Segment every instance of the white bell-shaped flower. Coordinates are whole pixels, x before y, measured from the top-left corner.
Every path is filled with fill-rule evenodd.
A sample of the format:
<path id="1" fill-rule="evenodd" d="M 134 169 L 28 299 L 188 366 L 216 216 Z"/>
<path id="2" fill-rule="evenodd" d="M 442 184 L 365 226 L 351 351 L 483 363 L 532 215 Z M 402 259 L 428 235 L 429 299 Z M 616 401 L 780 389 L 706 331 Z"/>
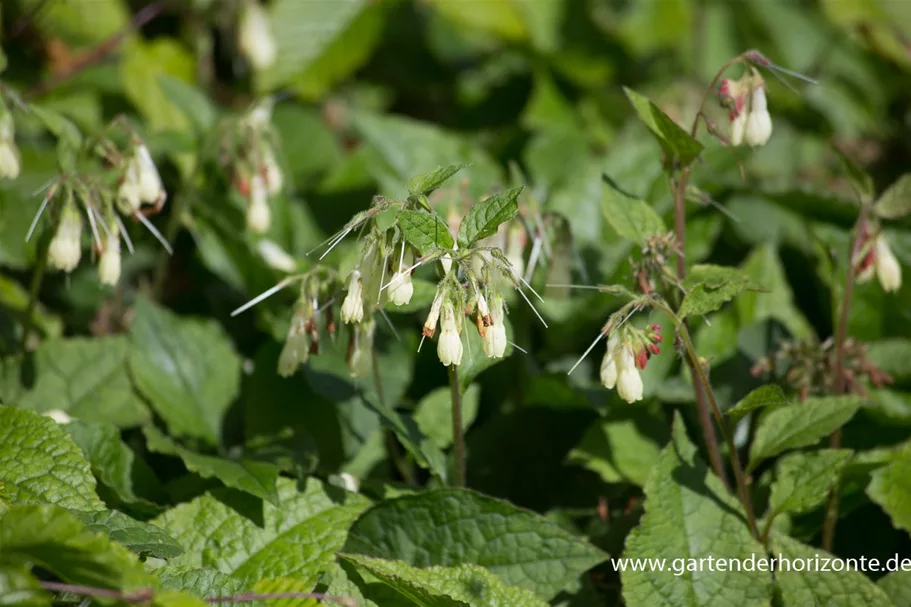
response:
<path id="1" fill-rule="evenodd" d="M 247 211 L 246 222 L 247 228 L 254 233 L 265 233 L 269 228 L 271 224 L 271 211 L 269 206 L 267 189 L 264 180 L 260 175 L 256 174 L 250 180 L 249 198 Z"/>
<path id="2" fill-rule="evenodd" d="M 0 141 L 0 179 L 16 179 L 19 175 L 21 171 L 21 166 L 18 151 L 13 141 Z"/>
<path id="3" fill-rule="evenodd" d="M 364 309 L 362 289 L 360 274 L 359 270 L 354 270 L 351 274 L 348 291 L 341 308 L 341 315 L 343 322 L 349 324 L 361 322 L 364 315 Z"/>
<path id="4" fill-rule="evenodd" d="M 731 121 L 729 137 L 732 146 L 738 146 L 743 145 L 748 115 L 746 111 L 742 111 Z"/>
<path id="5" fill-rule="evenodd" d="M 440 323 L 441 327 L 441 332 L 439 338 L 437 351 L 439 359 L 444 366 L 454 365 L 458 366 L 461 362 L 463 352 L 463 348 L 459 331 L 458 324 L 452 304 L 447 301 L 443 306 Z"/>
<path id="6" fill-rule="evenodd" d="M 125 215 L 132 216 L 140 209 L 142 202 L 141 173 L 140 165 L 135 157 L 128 161 L 118 190 L 118 200 L 117 198 L 118 209 Z"/>
<path id="7" fill-rule="evenodd" d="M 889 246 L 888 241 L 884 234 L 880 233 L 876 238 L 875 247 L 875 269 L 877 277 L 883 289 L 888 292 L 897 291 L 901 286 L 902 277 L 900 264 Z"/>
<path id="8" fill-rule="evenodd" d="M 61 219 L 56 231 L 50 243 L 48 251 L 48 262 L 51 267 L 67 272 L 74 270 L 78 265 L 81 255 L 81 248 L 82 218 L 76 207 L 68 202 L 64 207 Z"/>
<path id="9" fill-rule="evenodd" d="M 453 261 L 451 256 L 448 253 L 443 256 L 440 259 L 444 272 L 444 274 L 448 274 L 451 270 Z M 454 242 L 453 251 L 458 250 L 458 244 Z"/>
<path id="10" fill-rule="evenodd" d="M 238 31 L 238 45 L 240 50 L 255 70 L 263 70 L 273 65 L 277 57 L 277 47 L 266 12 L 258 0 L 246 0 L 243 4 Z"/>
<path id="11" fill-rule="evenodd" d="M 310 342 L 307 332 L 307 317 L 298 310 L 293 316 L 287 337 L 278 361 L 278 374 L 285 378 L 294 374 L 302 363 L 306 362 L 309 355 Z"/>
<path id="12" fill-rule="evenodd" d="M 749 113 L 746 120 L 743 139 L 749 145 L 753 147 L 758 147 L 766 144 L 770 138 L 772 133 L 772 123 L 770 115 L 767 108 L 767 101 L 764 86 L 760 85 L 754 88 L 752 92 Z"/>
<path id="13" fill-rule="evenodd" d="M 643 399 L 643 383 L 632 352 L 632 348 L 627 344 L 622 344 L 618 346 L 615 357 L 618 372 L 616 388 L 620 397 L 628 403 L 632 403 Z"/>
<path id="14" fill-rule="evenodd" d="M 615 358 L 616 349 L 618 341 L 616 334 L 613 334 L 609 337 L 606 351 L 600 367 L 600 378 L 602 385 L 609 389 L 613 389 L 616 384 L 618 376 L 618 370 Z"/>
<path id="15" fill-rule="evenodd" d="M 504 317 L 504 303 L 501 296 L 495 295 L 492 300 L 490 309 L 491 323 L 486 329 L 483 339 L 483 348 L 486 356 L 490 358 L 501 358 L 504 356 L 507 344 L 507 340 Z"/>
<path id="16" fill-rule="evenodd" d="M 391 280 L 389 288 L 389 297 L 391 302 L 397 306 L 403 306 L 410 302 L 414 292 L 414 286 L 410 272 L 399 271 L 394 274 Z"/>
<path id="17" fill-rule="evenodd" d="M 113 286 L 118 283 L 121 273 L 121 250 L 119 233 L 115 224 L 105 239 L 105 246 L 104 250 L 101 254 L 98 265 L 99 279 L 101 283 Z"/>
<path id="18" fill-rule="evenodd" d="M 273 196 L 277 195 L 282 191 L 283 185 L 283 174 L 271 146 L 264 146 L 262 161 L 262 171 L 268 194 Z"/>
<path id="19" fill-rule="evenodd" d="M 431 307 L 422 329 L 423 334 L 428 337 L 433 337 L 441 311 L 444 298 L 443 291 L 438 289 L 432 302 Z"/>
<path id="20" fill-rule="evenodd" d="M 140 144 L 137 148 L 134 162 L 136 162 L 138 167 L 139 185 L 139 194 L 143 203 L 152 204 L 159 204 L 165 200 L 167 196 L 158 171 L 148 149 L 144 144 Z"/>

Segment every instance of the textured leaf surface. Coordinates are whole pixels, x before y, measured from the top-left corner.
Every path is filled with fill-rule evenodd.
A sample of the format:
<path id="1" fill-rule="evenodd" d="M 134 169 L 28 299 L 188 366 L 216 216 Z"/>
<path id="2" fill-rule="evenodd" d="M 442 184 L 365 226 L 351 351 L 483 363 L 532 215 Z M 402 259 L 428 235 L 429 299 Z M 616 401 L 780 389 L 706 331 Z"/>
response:
<path id="1" fill-rule="evenodd" d="M 604 183 L 601 204 L 602 211 L 608 222 L 621 237 L 638 244 L 643 244 L 647 238 L 665 231 L 665 226 L 660 217 L 648 203 L 640 199 L 632 197 L 620 191 L 608 183 Z"/>
<path id="2" fill-rule="evenodd" d="M 687 166 L 699 155 L 703 148 L 702 144 L 695 139 L 668 116 L 654 103 L 644 96 L 624 86 L 624 91 L 639 118 L 648 128 L 657 139 L 667 154 L 677 158 L 682 165 Z"/>
<path id="3" fill-rule="evenodd" d="M 319 575 L 333 559 L 334 554 L 344 542 L 350 522 L 370 503 L 366 498 L 324 485 L 311 477 L 300 491 L 296 482 L 289 479 L 281 479 L 278 484 L 279 506 L 263 503 L 261 524 L 241 514 L 229 505 L 235 503 L 227 492 L 215 492 L 174 507 L 151 522 L 178 539 L 186 552 L 170 562 L 174 565 L 201 568 L 213 568 L 251 583 L 264 578 L 290 577 L 315 583 Z"/>
<path id="4" fill-rule="evenodd" d="M 787 455 L 781 458 L 777 464 L 776 477 L 771 486 L 770 509 L 778 513 L 783 512 L 804 513 L 824 503 L 828 496 L 828 490 L 837 483 L 841 473 L 853 454 L 851 450 L 841 449 L 837 450 L 825 449 L 812 452 L 800 452 Z"/>
<path id="5" fill-rule="evenodd" d="M 487 568 L 508 584 L 532 590 L 541 598 L 549 599 L 582 573 L 606 558 L 601 551 L 540 516 L 507 503 L 466 490 L 444 489 L 382 502 L 361 516 L 352 527 L 344 551 L 382 558 L 401 560 L 416 567 L 443 566 L 471 563 Z"/>
<path id="6" fill-rule="evenodd" d="M 81 338 L 52 340 L 42 344 L 35 353 L 36 382 L 34 388 L 22 396 L 16 405 L 38 412 L 54 409 L 64 410 L 72 417 L 92 421 L 108 422 L 120 426 L 138 425 L 149 418 L 149 412 L 134 391 L 129 376 L 127 362 L 129 343 L 123 336 L 110 336 L 91 339 Z"/>
<path id="7" fill-rule="evenodd" d="M 404 595 L 412 598 L 421 605 L 469 605 L 473 607 L 544 607 L 548 604 L 537 597 L 529 590 L 507 585 L 488 570 L 474 564 L 465 564 L 452 567 L 435 566 L 424 568 L 416 568 L 399 561 L 392 561 L 363 556 L 346 554 L 341 557 L 359 568 L 368 572 Z"/>
<path id="8" fill-rule="evenodd" d="M 859 571 L 819 571 L 811 570 L 797 571 L 793 569 L 789 571 L 782 569 L 776 571 L 776 584 L 781 594 L 783 607 L 802 607 L 814 605 L 838 605 L 838 607 L 894 607 L 885 592 Z M 770 544 L 771 551 L 776 556 L 780 554 L 789 559 L 802 559 L 806 562 L 814 562 L 817 557 L 821 559 L 832 559 L 832 555 L 816 547 L 806 545 L 792 538 L 773 532 Z"/>
<path id="9" fill-rule="evenodd" d="M 634 413 L 629 416 L 598 420 L 587 430 L 580 443 L 569 453 L 568 460 L 581 465 L 596 473 L 607 483 L 630 482 L 639 486 L 644 485 L 652 468 L 659 457 L 661 444 L 666 443 L 666 424 L 653 417 Z"/>
<path id="10" fill-rule="evenodd" d="M 849 421 L 857 411 L 861 404 L 861 399 L 851 396 L 831 397 L 811 398 L 801 403 L 778 408 L 768 413 L 761 420 L 751 447 L 749 469 L 754 469 L 762 460 L 779 454 L 787 450 L 814 445 L 820 440 Z"/>
<path id="11" fill-rule="evenodd" d="M 871 500 L 880 505 L 892 520 L 893 524 L 896 528 L 911 532 L 911 448 L 904 448 L 889 464 L 873 472 L 871 481 L 867 487 L 866 491 Z"/>
<path id="12" fill-rule="evenodd" d="M 87 531 L 102 533 L 107 536 L 113 541 L 123 545 L 139 555 L 146 555 L 163 559 L 169 559 L 181 554 L 183 550 L 176 540 L 168 535 L 159 528 L 151 524 L 136 520 L 121 512 L 114 510 L 106 510 L 90 512 L 70 511 L 73 515 L 85 524 Z"/>
<path id="13" fill-rule="evenodd" d="M 749 413 L 756 410 L 768 408 L 774 409 L 783 406 L 789 405 L 790 403 L 779 386 L 772 384 L 757 388 L 749 393 L 727 412 L 728 416 L 733 420 L 737 421 Z"/>
<path id="14" fill-rule="evenodd" d="M 687 436 L 680 415 L 675 418 L 672 442 L 663 450 L 645 487 L 645 514 L 627 538 L 624 557 L 633 559 L 666 558 L 698 559 L 710 556 L 717 558 L 748 558 L 752 555 L 764 556 L 764 548 L 750 535 L 740 503 L 729 494 L 697 456 L 696 449 Z M 629 568 L 621 573 L 624 603 L 630 607 L 701 607 L 707 605 L 736 605 L 742 607 L 769 607 L 771 598 L 771 578 L 767 572 L 707 571 L 686 571 L 680 576 L 653 570 L 633 571 Z"/>
<path id="15" fill-rule="evenodd" d="M 144 570 L 137 557 L 124 547 L 110 541 L 104 535 L 90 531 L 75 517 L 62 508 L 48 504 L 40 505 L 19 505 L 11 507 L 0 520 L 0 543 L 3 547 L 0 557 L 0 565 L 7 564 L 17 565 L 30 563 L 48 570 L 67 582 L 107 588 L 134 589 L 148 585 L 151 578 Z"/>
<path id="16" fill-rule="evenodd" d="M 7 494 L 12 502 L 56 504 L 63 507 L 89 511 L 103 509 L 104 505 L 95 493 L 96 482 L 82 451 L 62 428 L 52 419 L 24 410 L 0 405 L 0 479 L 3 483 Z"/>
<path id="17" fill-rule="evenodd" d="M 687 291 L 678 313 L 681 318 L 694 315 L 702 315 L 719 309 L 725 303 L 731 300 L 745 290 L 757 290 L 762 287 L 741 271 L 735 268 L 710 265 L 696 265 L 691 270 L 684 282 L 684 287 Z"/>
<path id="18" fill-rule="evenodd" d="M 212 598 L 233 595 L 247 590 L 248 584 L 239 579 L 212 568 L 200 568 L 168 565 L 154 570 L 164 588 L 185 591 L 202 598 Z"/>
<path id="19" fill-rule="evenodd" d="M 445 222 L 440 217 L 433 213 L 420 211 L 402 211 L 399 215 L 399 224 L 403 231 L 407 241 L 419 250 L 423 255 L 438 248 L 453 249 L 454 241 Z"/>
<path id="20" fill-rule="evenodd" d="M 873 208 L 876 214 L 883 218 L 890 219 L 897 219 L 905 216 L 911 213 L 911 173 L 902 176 L 887 189 L 880 197 L 876 204 Z"/>
<path id="21" fill-rule="evenodd" d="M 886 575 L 877 581 L 877 586 L 886 593 L 896 607 L 903 605 L 911 605 L 911 571 L 896 571 Z"/>
<path id="22" fill-rule="evenodd" d="M 278 477 L 278 469 L 270 463 L 243 459 L 237 460 L 197 453 L 181 446 L 152 426 L 147 426 L 142 429 L 149 449 L 155 452 L 180 457 L 188 469 L 205 478 L 216 478 L 228 486 L 254 495 L 277 505 L 278 497 L 276 489 L 276 481 Z"/>
<path id="23" fill-rule="evenodd" d="M 214 444 L 220 440 L 222 416 L 239 391 L 240 361 L 223 330 L 213 321 L 182 319 L 144 299 L 139 299 L 136 305 L 136 318 L 131 329 L 131 340 L 133 347 L 130 360 L 132 373 L 138 387 L 165 421 L 174 435 L 197 437 Z"/>
<path id="24" fill-rule="evenodd" d="M 524 188 L 520 187 L 495 194 L 473 205 L 460 224 L 458 236 L 459 247 L 466 248 L 478 241 L 496 233 L 499 225 L 512 219 L 518 212 L 518 205 L 517 201 Z"/>
<path id="25" fill-rule="evenodd" d="M 408 190 L 413 195 L 428 195 L 442 186 L 457 173 L 468 165 L 459 164 L 445 167 L 439 167 L 427 173 L 411 178 L 408 183 Z"/>

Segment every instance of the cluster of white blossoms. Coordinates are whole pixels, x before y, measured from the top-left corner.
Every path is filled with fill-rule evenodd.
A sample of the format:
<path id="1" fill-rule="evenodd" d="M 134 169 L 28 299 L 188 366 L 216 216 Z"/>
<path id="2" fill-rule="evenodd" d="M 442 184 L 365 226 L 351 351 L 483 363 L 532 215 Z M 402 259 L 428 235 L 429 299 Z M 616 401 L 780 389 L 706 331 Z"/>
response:
<path id="1" fill-rule="evenodd" d="M 118 191 L 118 208 L 123 214 L 132 216 L 139 212 L 143 205 L 152 205 L 157 212 L 168 198 L 156 166 L 147 147 L 144 143 L 139 143 L 133 147 L 133 153 L 127 160 Z"/>
<path id="2" fill-rule="evenodd" d="M 900 289 L 902 281 L 902 275 L 900 263 L 890 248 L 887 237 L 880 231 L 873 235 L 866 224 L 860 228 L 861 232 L 858 240 L 859 248 L 865 252 L 855 267 L 857 283 L 864 283 L 869 282 L 875 274 L 885 292 L 893 292 Z"/>
<path id="3" fill-rule="evenodd" d="M 752 70 L 739 80 L 722 79 L 719 93 L 729 110 L 730 129 L 729 139 L 732 146 L 748 145 L 752 147 L 758 147 L 766 144 L 771 136 L 773 128 L 771 117 L 768 111 L 764 80 L 757 70 Z"/>
<path id="4" fill-rule="evenodd" d="M 627 402 L 631 403 L 642 400 L 644 387 L 640 371 L 645 368 L 650 357 L 660 353 L 661 329 L 659 325 L 650 325 L 647 331 L 631 329 L 614 330 L 609 337 L 606 352 L 600 367 L 600 381 L 608 389 L 616 388 L 619 396 Z"/>
<path id="5" fill-rule="evenodd" d="M 21 171 L 21 164 L 18 150 L 15 143 L 15 127 L 12 115 L 0 102 L 0 179 L 16 179 L 19 175 Z"/>
<path id="6" fill-rule="evenodd" d="M 267 232 L 271 224 L 270 198 L 279 194 L 284 187 L 284 179 L 271 139 L 270 127 L 272 101 L 268 99 L 256 105 L 239 124 L 244 131 L 246 142 L 234 169 L 236 188 L 247 201 L 246 226 L 251 232 L 259 234 Z"/>
<path id="7" fill-rule="evenodd" d="M 271 30 L 268 15 L 258 0 L 243 0 L 241 7 L 237 26 L 238 48 L 254 70 L 260 71 L 271 67 L 277 59 L 277 45 Z"/>

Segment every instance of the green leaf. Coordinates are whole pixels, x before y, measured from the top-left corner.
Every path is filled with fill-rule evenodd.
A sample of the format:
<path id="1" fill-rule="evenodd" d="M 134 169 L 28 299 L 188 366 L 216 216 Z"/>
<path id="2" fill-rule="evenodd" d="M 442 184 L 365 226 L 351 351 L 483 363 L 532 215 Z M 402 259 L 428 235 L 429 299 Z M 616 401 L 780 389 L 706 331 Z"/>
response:
<path id="1" fill-rule="evenodd" d="M 188 469 L 205 478 L 216 478 L 229 487 L 241 490 L 268 501 L 274 505 L 278 505 L 278 495 L 276 489 L 276 483 L 278 476 L 278 469 L 270 463 L 249 460 L 245 459 L 233 460 L 221 457 L 201 454 L 182 447 L 153 426 L 144 426 L 143 431 L 150 451 L 180 457 Z"/>
<path id="2" fill-rule="evenodd" d="M 167 99 L 183 113 L 192 127 L 201 135 L 207 134 L 213 127 L 217 118 L 217 109 L 203 92 L 198 88 L 184 81 L 165 74 L 158 74 L 157 80 L 162 92 Z"/>
<path id="3" fill-rule="evenodd" d="M 163 76 L 189 83 L 194 80 L 195 64 L 193 56 L 189 50 L 174 38 L 161 36 L 147 42 L 141 37 L 132 37 L 122 47 L 123 59 L 118 63 L 125 96 L 146 120 L 148 131 L 160 131 L 170 129 L 185 131 L 192 124 L 184 108 L 174 103 L 168 92 L 162 84 Z"/>
<path id="4" fill-rule="evenodd" d="M 697 450 L 687 436 L 681 419 L 678 413 L 674 421 L 672 442 L 662 451 L 645 487 L 645 514 L 626 540 L 625 558 L 701 559 L 705 557 L 743 559 L 765 554 L 763 547 L 750 535 L 740 503 L 728 493 L 720 482 L 697 456 Z M 637 571 L 628 568 L 620 572 L 625 604 L 630 607 L 677 607 L 683 605 L 737 605 L 741 607 L 768 607 L 771 599 L 771 576 L 762 571 L 715 571 L 711 573 L 684 571 L 680 576 L 647 568 Z"/>
<path id="5" fill-rule="evenodd" d="M 773 244 L 765 244 L 754 249 L 742 267 L 742 271 L 765 290 L 761 293 L 747 293 L 739 297 L 735 305 L 741 324 L 748 325 L 768 319 L 775 319 L 784 325 L 793 336 L 800 338 L 808 338 L 815 335 L 813 328 L 796 305 L 793 293 L 787 279 L 783 265 Z"/>
<path id="6" fill-rule="evenodd" d="M 90 531 L 75 517 L 62 508 L 48 504 L 40 505 L 17 505 L 10 508 L 0 520 L 0 544 L 4 548 L 0 555 L 0 565 L 15 565 L 32 564 L 46 569 L 65 581 L 71 583 L 106 588 L 133 590 L 151 585 L 151 577 L 144 570 L 137 557 L 123 546 L 110 541 L 103 535 Z"/>
<path id="7" fill-rule="evenodd" d="M 872 200 L 875 193 L 874 184 L 872 179 L 869 174 L 858 166 L 853 159 L 842 152 L 838 147 L 833 145 L 832 147 L 836 154 L 848 178 L 855 190 L 861 202 L 866 203 Z"/>
<path id="8" fill-rule="evenodd" d="M 829 490 L 838 482 L 842 471 L 854 453 L 849 449 L 824 449 L 819 451 L 791 453 L 783 457 L 777 462 L 775 480 L 772 484 L 769 502 L 770 510 L 776 513 L 788 512 L 795 513 L 805 513 L 826 502 Z"/>
<path id="9" fill-rule="evenodd" d="M 654 103 L 644 96 L 624 86 L 624 92 L 633 106 L 639 118 L 658 140 L 666 154 L 677 159 L 682 166 L 686 166 L 692 163 L 699 155 L 703 149 L 702 145 L 668 116 Z"/>
<path id="10" fill-rule="evenodd" d="M 105 506 L 95 493 L 95 480 L 81 450 L 58 424 L 49 418 L 28 411 L 0 405 L 0 478 L 11 501 L 23 503 L 48 503 L 79 510 L 100 510 Z"/>
<path id="11" fill-rule="evenodd" d="M 678 314 L 682 319 L 688 316 L 705 314 L 720 309 L 723 304 L 733 299 L 745 290 L 760 290 L 761 286 L 753 280 L 750 276 L 735 268 L 711 265 L 694 265 L 684 282 L 686 293 Z"/>
<path id="12" fill-rule="evenodd" d="M 902 605 L 911 605 L 911 571 L 903 570 L 897 570 L 884 576 L 877 581 L 877 586 L 885 592 L 896 607 Z"/>
<path id="13" fill-rule="evenodd" d="M 441 449 L 445 449 L 452 445 L 453 440 L 452 423 L 451 389 L 447 387 L 441 387 L 433 391 L 423 398 L 416 409 L 413 416 L 414 420 L 422 432 L 427 436 Z M 464 430 L 468 429 L 474 421 L 478 411 L 480 392 L 480 387 L 476 384 L 471 384 L 462 395 L 462 426 Z"/>
<path id="14" fill-rule="evenodd" d="M 503 358 L 492 358 L 485 355 L 483 347 L 483 339 L 477 331 L 470 327 L 462 332 L 463 352 L 462 363 L 459 367 L 459 377 L 460 389 L 465 391 L 472 382 L 484 371 L 511 356 L 514 350 L 512 343 L 507 343 Z M 507 334 L 507 338 L 510 342 L 515 339 L 511 322 L 508 316 L 504 316 L 504 323 Z"/>
<path id="15" fill-rule="evenodd" d="M 408 183 L 408 191 L 412 196 L 428 195 L 441 187 L 452 177 L 461 170 L 470 165 L 462 164 L 445 167 L 439 167 L 427 173 L 411 178 Z"/>
<path id="16" fill-rule="evenodd" d="M 419 250 L 422 255 L 439 248 L 451 250 L 454 246 L 454 241 L 444 220 L 434 213 L 421 211 L 401 211 L 399 215 L 399 224 L 403 231 L 406 239 L 409 243 Z"/>
<path id="17" fill-rule="evenodd" d="M 132 346 L 130 365 L 136 385 L 167 424 L 172 435 L 200 438 L 212 444 L 220 441 L 222 417 L 238 393 L 240 376 L 240 361 L 223 329 L 212 320 L 206 321 L 183 319 L 145 299 L 138 299 L 136 305 L 136 316 L 130 335 Z"/>
<path id="18" fill-rule="evenodd" d="M 903 175 L 890 186 L 880 197 L 873 208 L 874 211 L 879 217 L 887 219 L 899 219 L 911 213 L 911 173 Z"/>
<path id="19" fill-rule="evenodd" d="M 461 222 L 458 235 L 458 240 L 460 248 L 467 248 L 478 241 L 496 233 L 499 225 L 512 219 L 518 212 L 518 205 L 517 200 L 524 188 L 520 187 L 495 194 L 473 205 Z"/>
<path id="20" fill-rule="evenodd" d="M 647 202 L 627 195 L 604 181 L 602 188 L 601 209 L 606 219 L 620 237 L 629 240 L 638 245 L 644 244 L 647 239 L 665 231 L 664 223 L 655 211 Z"/>
<path id="21" fill-rule="evenodd" d="M 528 29 L 521 8 L 522 3 L 514 0 L 491 0 L 475 5 L 466 5 L 461 3 L 444 0 L 431 0 L 432 6 L 443 15 L 454 23 L 460 25 L 469 30 L 476 30 L 490 33 L 508 40 L 521 40 L 528 37 Z"/>
<path id="22" fill-rule="evenodd" d="M 899 452 L 888 465 L 879 468 L 872 473 L 870 482 L 866 489 L 867 494 L 873 502 L 877 503 L 890 517 L 894 527 L 911 532 L 911 448 L 906 447 Z"/>
<path id="23" fill-rule="evenodd" d="M 502 501 L 462 489 L 442 489 L 381 502 L 361 516 L 351 528 L 344 552 L 400 560 L 417 567 L 475 564 L 487 568 L 506 583 L 531 590 L 544 599 L 549 599 L 582 573 L 605 559 L 606 555 L 598 549 L 540 516 Z"/>
<path id="24" fill-rule="evenodd" d="M 750 462 L 747 470 L 752 470 L 763 460 L 777 455 L 787 450 L 810 446 L 815 444 L 820 440 L 849 421 L 861 406 L 861 399 L 853 396 L 810 398 L 801 403 L 780 407 L 770 412 L 761 419 L 750 451 Z"/>
<path id="25" fill-rule="evenodd" d="M 760 409 L 769 408 L 773 409 L 789 405 L 790 401 L 786 397 L 779 386 L 773 384 L 769 384 L 757 388 L 749 393 L 734 406 L 727 413 L 731 420 L 735 423 L 749 413 Z"/>
<path id="26" fill-rule="evenodd" d="M 0 566 L 0 606 L 7 607 L 43 607 L 51 605 L 51 595 L 43 590 L 37 580 L 29 574 L 27 567 L 23 566 L 16 567 L 8 566 Z"/>
<path id="27" fill-rule="evenodd" d="M 248 589 L 248 584 L 242 580 L 231 576 L 213 568 L 199 568 L 184 566 L 173 566 L 169 565 L 155 569 L 155 572 L 163 587 L 169 589 L 185 591 L 202 598 L 213 598 L 238 594 Z"/>
<path id="28" fill-rule="evenodd" d="M 469 606 L 474 607 L 546 607 L 547 603 L 537 597 L 529 590 L 508 585 L 488 570 L 473 564 L 463 564 L 452 567 L 435 566 L 424 568 L 416 568 L 400 561 L 393 561 L 352 554 L 341 554 L 340 558 L 355 565 L 359 570 L 364 571 L 419 604 L 429 607 Z"/>
<path id="29" fill-rule="evenodd" d="M 831 565 L 834 556 L 816 547 L 806 545 L 794 539 L 778 533 L 772 533 L 770 551 L 776 556 L 780 555 L 793 561 L 797 559 L 801 560 L 802 570 L 776 563 L 775 575 L 776 585 L 781 594 L 781 607 L 804 607 L 814 605 L 837 605 L 841 607 L 894 607 L 887 595 L 860 571 L 852 570 L 834 571 L 831 567 L 826 571 L 819 571 L 809 564 L 824 560 Z"/>
<path id="30" fill-rule="evenodd" d="M 236 499 L 240 494 L 217 490 L 171 509 L 151 522 L 169 534 L 179 539 L 186 552 L 170 561 L 171 565 L 201 568 L 209 567 L 251 583 L 264 578 L 293 577 L 314 586 L 320 573 L 332 562 L 335 553 L 344 542 L 350 522 L 367 507 L 369 502 L 366 498 L 324 485 L 311 477 L 298 489 L 297 481 L 281 478 L 278 483 L 279 506 L 264 503 L 255 505 L 253 519 L 242 514 L 236 509 L 249 502 Z"/>
<path id="31" fill-rule="evenodd" d="M 149 412 L 133 389 L 128 370 L 129 343 L 124 336 L 106 336 L 108 337 L 60 339 L 47 341 L 38 348 L 34 358 L 36 382 L 32 390 L 23 395 L 15 405 L 40 413 L 54 409 L 63 410 L 73 417 L 87 421 L 106 422 L 123 427 L 138 425 L 150 419 Z"/>
<path id="32" fill-rule="evenodd" d="M 877 341 L 868 345 L 868 359 L 881 370 L 890 374 L 897 383 L 905 383 L 911 381 L 911 339 L 901 338 L 891 338 Z"/>
<path id="33" fill-rule="evenodd" d="M 89 462 L 93 473 L 103 486 L 111 490 L 116 498 L 122 503 L 131 506 L 137 511 L 150 516 L 158 513 L 162 508 L 137 495 L 134 490 L 134 477 L 160 491 L 159 484 L 152 471 L 142 460 L 136 459 L 134 452 L 122 442 L 117 428 L 110 424 L 90 423 L 74 420 L 63 427 L 82 450 Z"/>
<path id="34" fill-rule="evenodd" d="M 643 487 L 660 454 L 660 446 L 666 442 L 667 425 L 656 416 L 648 414 L 645 410 L 636 409 L 622 414 L 614 414 L 609 417 L 597 421 L 589 427 L 581 441 L 568 455 L 568 461 L 581 465 L 597 474 L 607 483 L 631 483 Z"/>
<path id="35" fill-rule="evenodd" d="M 121 512 L 114 510 L 89 512 L 71 511 L 74 516 L 84 523 L 88 531 L 105 534 L 113 541 L 123 545 L 137 554 L 163 559 L 169 559 L 180 555 L 183 551 L 180 545 L 171 537 L 154 525 L 136 520 Z"/>

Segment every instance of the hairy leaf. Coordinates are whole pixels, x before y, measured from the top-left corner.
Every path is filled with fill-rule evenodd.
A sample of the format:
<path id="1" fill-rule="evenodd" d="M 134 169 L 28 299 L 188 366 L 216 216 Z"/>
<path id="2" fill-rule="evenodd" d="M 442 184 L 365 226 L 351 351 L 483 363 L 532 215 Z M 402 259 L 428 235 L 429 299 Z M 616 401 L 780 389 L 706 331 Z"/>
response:
<path id="1" fill-rule="evenodd" d="M 406 240 L 423 254 L 427 253 L 439 248 L 446 249 L 453 249 L 454 241 L 445 222 L 440 217 L 433 213 L 420 211 L 401 211 L 399 215 L 399 224 L 404 233 Z"/>
<path id="2" fill-rule="evenodd" d="M 903 570 L 899 570 L 888 574 L 881 578 L 877 582 L 877 586 L 885 592 L 896 607 L 902 605 L 911 605 L 911 571 Z"/>
<path id="3" fill-rule="evenodd" d="M 867 494 L 873 502 L 878 503 L 890 517 L 895 527 L 906 531 L 911 532 L 911 448 L 904 448 L 895 456 L 889 464 L 874 471 L 870 482 L 866 489 Z"/>
<path id="4" fill-rule="evenodd" d="M 620 237 L 627 239 L 638 245 L 643 245 L 648 238 L 665 231 L 665 226 L 660 217 L 648 203 L 640 199 L 632 197 L 613 187 L 610 183 L 604 182 L 602 187 L 603 193 L 601 200 L 601 206 L 604 216 Z"/>
<path id="5" fill-rule="evenodd" d="M 105 534 L 113 541 L 120 543 L 139 555 L 148 555 L 156 558 L 167 559 L 177 556 L 183 552 L 181 546 L 171 537 L 154 525 L 136 520 L 116 510 L 106 510 L 90 512 L 70 511 L 73 515 L 85 524 L 87 530 Z"/>
<path id="6" fill-rule="evenodd" d="M 826 501 L 829 491 L 838 481 L 842 471 L 854 453 L 849 449 L 824 449 L 820 451 L 791 453 L 781 458 L 777 463 L 775 480 L 772 484 L 769 505 L 770 509 L 776 513 L 788 512 L 797 513 L 807 512 L 817 507 Z"/>
<path id="7" fill-rule="evenodd" d="M 735 268 L 711 265 L 695 265 L 691 270 L 684 282 L 686 294 L 677 315 L 683 318 L 688 316 L 705 314 L 719 309 L 725 303 L 733 299 L 745 290 L 760 290 L 762 287 L 745 273 Z"/>
<path id="8" fill-rule="evenodd" d="M 727 412 L 728 416 L 734 421 L 738 421 L 750 412 L 762 409 L 769 408 L 774 409 L 783 406 L 789 405 L 790 403 L 779 386 L 773 384 L 769 384 L 757 388 L 749 393 Z"/>
<path id="9" fill-rule="evenodd" d="M 496 233 L 499 225 L 512 219 L 518 212 L 518 205 L 517 200 L 524 188 L 520 187 L 495 194 L 473 205 L 460 224 L 458 236 L 458 240 L 460 248 L 467 248 L 476 242 Z"/>
<path id="10" fill-rule="evenodd" d="M 416 196 L 421 195 L 428 195 L 441 187 L 453 176 L 468 165 L 461 164 L 444 167 L 439 167 L 427 173 L 411 178 L 408 183 L 408 187 L 409 193 Z"/>
<path id="11" fill-rule="evenodd" d="M 677 159 L 681 165 L 688 166 L 701 152 L 704 146 L 700 143 L 662 111 L 657 105 L 646 97 L 624 86 L 624 92 L 633 106 L 639 118 L 648 128 L 657 139 L 667 155 Z"/>
<path id="12" fill-rule="evenodd" d="M 911 173 L 903 175 L 897 180 L 882 194 L 873 208 L 874 212 L 880 217 L 887 219 L 899 219 L 911 213 Z"/>

